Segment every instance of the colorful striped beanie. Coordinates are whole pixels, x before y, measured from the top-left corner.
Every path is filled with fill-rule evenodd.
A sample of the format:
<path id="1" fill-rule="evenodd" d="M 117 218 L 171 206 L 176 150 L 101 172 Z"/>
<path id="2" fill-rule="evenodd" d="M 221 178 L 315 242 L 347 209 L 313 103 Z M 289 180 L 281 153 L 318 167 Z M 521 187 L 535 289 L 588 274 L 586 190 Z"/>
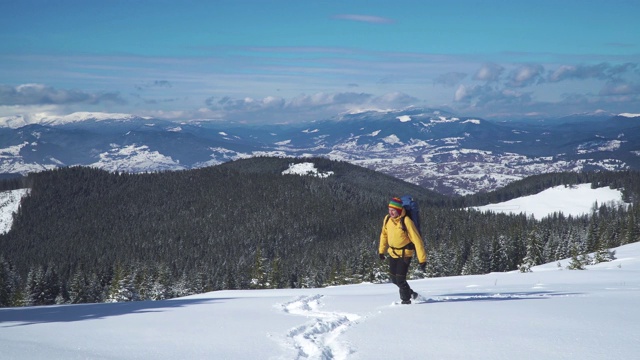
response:
<path id="1" fill-rule="evenodd" d="M 389 203 L 389 208 L 392 208 L 397 210 L 400 212 L 402 212 L 403 208 L 402 201 L 400 198 L 395 197 L 391 199 Z"/>

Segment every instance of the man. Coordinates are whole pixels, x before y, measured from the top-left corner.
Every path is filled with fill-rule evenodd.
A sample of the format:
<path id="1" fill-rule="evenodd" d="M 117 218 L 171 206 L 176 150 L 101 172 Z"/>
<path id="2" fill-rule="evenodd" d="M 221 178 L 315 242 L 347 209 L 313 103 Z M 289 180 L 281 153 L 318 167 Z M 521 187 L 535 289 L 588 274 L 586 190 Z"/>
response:
<path id="1" fill-rule="evenodd" d="M 389 202 L 388 209 L 388 215 L 385 217 L 380 237 L 379 254 L 380 260 L 385 260 L 385 252 L 389 255 L 388 261 L 391 280 L 398 287 L 402 304 L 411 304 L 411 298 L 416 299 L 418 294 L 411 289 L 406 279 L 410 263 L 415 252 L 417 252 L 417 256 L 420 268 L 424 271 L 426 266 L 426 253 L 423 241 L 413 221 L 407 215 L 400 198 L 395 197 Z"/>

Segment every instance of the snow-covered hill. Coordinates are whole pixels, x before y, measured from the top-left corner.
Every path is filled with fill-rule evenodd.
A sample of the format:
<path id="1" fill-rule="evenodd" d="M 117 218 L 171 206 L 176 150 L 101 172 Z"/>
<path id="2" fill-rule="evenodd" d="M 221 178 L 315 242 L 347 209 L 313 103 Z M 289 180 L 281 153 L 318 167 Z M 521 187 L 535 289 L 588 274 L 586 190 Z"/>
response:
<path id="1" fill-rule="evenodd" d="M 365 284 L 315 289 L 221 291 L 164 301 L 0 309 L 0 344 L 3 359 L 358 359 L 562 359 L 635 359 L 640 351 L 640 340 L 637 328 L 640 321 L 640 242 L 616 248 L 617 260 L 588 267 L 586 271 L 568 270 L 555 264 L 534 267 L 531 273 L 501 273 L 410 281 L 412 288 L 427 298 L 425 302 L 409 305 L 396 305 L 398 299 L 397 288 L 392 284 Z"/>
<path id="2" fill-rule="evenodd" d="M 412 288 L 424 297 L 424 301 L 410 305 L 397 305 L 398 289 L 392 284 L 365 284 L 314 289 L 219 291 L 164 301 L 73 305 L 0 309 L 0 344 L 2 359 L 378 359 L 554 359 L 635 359 L 640 350 L 640 339 L 637 327 L 640 320 L 640 242 L 615 248 L 617 260 L 587 267 L 586 271 L 566 270 L 569 260 L 533 267 L 531 273 L 515 272 L 410 281 Z M 544 211 L 548 214 L 559 209 L 540 202 L 545 196 L 534 196 L 521 203 L 520 211 Z M 554 189 L 564 196 L 581 190 L 581 196 L 598 196 L 596 191 L 565 187 Z M 12 191 L 6 198 L 14 199 L 18 194 Z M 580 210 L 583 206 L 574 204 L 575 208 L 566 211 Z"/>
<path id="3" fill-rule="evenodd" d="M 482 211 L 488 211 L 500 213 L 518 214 L 522 213 L 532 216 L 537 219 L 541 219 L 555 212 L 561 213 L 566 216 L 580 216 L 585 214 L 589 214 L 593 211 L 594 205 L 599 205 L 616 206 L 625 204 L 622 200 L 622 191 L 605 187 L 592 189 L 590 184 L 579 184 L 571 186 L 559 186 L 547 189 L 537 194 L 522 197 L 511 200 L 505 202 L 477 207 L 475 209 Z"/>
<path id="4" fill-rule="evenodd" d="M 21 199 L 29 194 L 30 190 L 28 189 L 16 189 L 18 190 L 4 191 L 0 191 L 0 234 L 4 234 L 10 230 L 13 223 L 13 215 L 18 211 L 20 204 Z"/>

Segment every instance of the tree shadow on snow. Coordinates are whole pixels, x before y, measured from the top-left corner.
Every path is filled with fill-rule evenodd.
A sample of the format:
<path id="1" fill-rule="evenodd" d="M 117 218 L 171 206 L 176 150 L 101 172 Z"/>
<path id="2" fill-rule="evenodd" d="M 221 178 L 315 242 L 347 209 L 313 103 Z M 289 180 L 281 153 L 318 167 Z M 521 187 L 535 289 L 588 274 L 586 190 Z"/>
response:
<path id="1" fill-rule="evenodd" d="M 228 300 L 231 298 L 217 298 L 215 299 L 186 299 L 155 301 L 143 301 L 112 303 L 78 304 L 74 305 L 57 305 L 16 308 L 6 308 L 0 309 L 0 328 L 5 327 L 12 327 L 46 323 L 67 322 L 71 322 L 100 319 L 129 314 L 138 314 L 167 311 L 167 310 L 206 303 L 211 303 L 222 300 Z M 7 324 L 3 325 L 3 323 L 15 323 L 13 324 Z"/>
<path id="2" fill-rule="evenodd" d="M 451 293 L 438 295 L 428 298 L 425 303 L 454 302 L 483 301 L 495 301 L 524 300 L 547 299 L 554 297 L 568 297 L 582 295 L 578 293 L 556 292 L 552 291 L 535 291 L 531 292 L 488 292 L 466 293 Z"/>

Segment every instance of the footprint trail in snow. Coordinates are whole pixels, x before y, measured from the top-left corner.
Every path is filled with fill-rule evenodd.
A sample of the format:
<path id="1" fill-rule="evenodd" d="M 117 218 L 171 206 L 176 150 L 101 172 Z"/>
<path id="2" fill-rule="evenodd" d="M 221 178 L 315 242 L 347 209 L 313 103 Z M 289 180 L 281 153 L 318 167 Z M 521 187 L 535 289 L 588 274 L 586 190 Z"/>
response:
<path id="1" fill-rule="evenodd" d="M 317 359 L 328 360 L 333 359 L 338 360 L 345 359 L 353 352 L 347 344 L 340 341 L 340 335 L 350 326 L 356 322 L 361 316 L 354 314 L 324 311 L 319 310 L 320 306 L 320 300 L 323 296 L 318 294 L 310 296 L 303 296 L 281 305 L 283 311 L 290 314 L 308 317 L 313 319 L 304 324 L 290 330 L 287 334 L 287 339 L 297 352 L 295 359 Z"/>

